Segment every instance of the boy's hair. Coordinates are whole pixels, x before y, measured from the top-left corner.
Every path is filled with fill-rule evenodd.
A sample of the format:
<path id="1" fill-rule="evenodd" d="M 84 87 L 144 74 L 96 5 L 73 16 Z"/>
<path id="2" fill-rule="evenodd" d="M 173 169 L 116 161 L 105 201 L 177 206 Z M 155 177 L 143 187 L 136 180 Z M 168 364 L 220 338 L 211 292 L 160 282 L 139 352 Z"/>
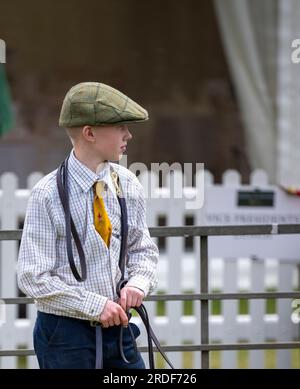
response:
<path id="1" fill-rule="evenodd" d="M 68 136 L 69 137 L 72 144 L 74 146 L 75 142 L 76 143 L 80 136 L 81 130 L 82 132 L 82 127 L 72 127 L 70 128 L 65 128 L 65 130 Z"/>

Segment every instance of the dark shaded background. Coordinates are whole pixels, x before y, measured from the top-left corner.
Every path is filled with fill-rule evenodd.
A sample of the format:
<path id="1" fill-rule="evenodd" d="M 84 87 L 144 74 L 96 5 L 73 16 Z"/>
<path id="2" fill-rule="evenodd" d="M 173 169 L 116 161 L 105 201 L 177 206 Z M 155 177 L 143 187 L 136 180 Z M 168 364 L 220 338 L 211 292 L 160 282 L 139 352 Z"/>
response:
<path id="1" fill-rule="evenodd" d="M 128 149 L 128 163 L 139 161 L 148 165 L 152 162 L 204 162 L 206 169 L 210 170 L 218 181 L 225 170 L 231 168 L 239 170 L 246 181 L 248 177 L 249 165 L 245 149 L 242 124 L 225 58 L 212 0 L 178 2 L 174 0 L 135 0 L 45 1 L 29 0 L 25 2 L 11 0 L 1 2 L 0 15 L 0 36 L 7 44 L 7 68 L 17 119 L 17 127 L 0 140 L 0 173 L 10 170 L 19 174 L 22 184 L 30 172 L 39 170 L 46 173 L 56 168 L 71 146 L 63 130 L 58 127 L 58 118 L 62 101 L 67 90 L 76 83 L 84 81 L 97 81 L 106 83 L 122 91 L 149 110 L 151 121 L 131 127 L 134 138 Z"/>

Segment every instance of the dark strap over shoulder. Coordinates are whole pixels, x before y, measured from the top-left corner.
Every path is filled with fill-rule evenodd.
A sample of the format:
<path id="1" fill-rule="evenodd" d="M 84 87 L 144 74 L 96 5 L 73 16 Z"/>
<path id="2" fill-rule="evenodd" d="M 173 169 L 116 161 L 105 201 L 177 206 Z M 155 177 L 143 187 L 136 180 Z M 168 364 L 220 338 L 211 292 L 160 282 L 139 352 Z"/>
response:
<path id="1" fill-rule="evenodd" d="M 121 278 L 118 283 L 117 286 L 116 290 L 118 295 L 120 296 L 120 291 L 122 288 L 127 282 L 127 280 L 125 280 L 125 270 L 127 262 L 127 247 L 128 229 L 128 225 L 127 208 L 125 199 L 126 198 L 117 196 L 120 207 L 121 213 L 121 245 L 119 259 L 119 266 L 121 273 Z"/>
<path id="2" fill-rule="evenodd" d="M 71 270 L 75 278 L 78 282 L 82 282 L 86 280 L 87 276 L 87 272 L 85 256 L 76 228 L 70 213 L 69 201 L 68 174 L 68 157 L 60 166 L 57 171 L 56 178 L 59 195 L 64 210 L 65 216 L 66 238 L 67 251 L 68 259 Z M 78 253 L 80 261 L 81 271 L 81 277 L 78 272 L 74 260 L 71 238 L 71 234 L 72 234 Z"/>

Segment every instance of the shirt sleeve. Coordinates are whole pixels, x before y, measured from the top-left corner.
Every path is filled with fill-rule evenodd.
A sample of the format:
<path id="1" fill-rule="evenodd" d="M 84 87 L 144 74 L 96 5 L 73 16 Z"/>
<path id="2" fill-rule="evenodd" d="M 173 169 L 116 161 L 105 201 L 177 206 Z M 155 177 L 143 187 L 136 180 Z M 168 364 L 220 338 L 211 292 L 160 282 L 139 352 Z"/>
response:
<path id="1" fill-rule="evenodd" d="M 32 191 L 28 204 L 24 225 L 18 259 L 17 274 L 19 288 L 27 295 L 42 302 L 45 307 L 49 306 L 53 310 L 62 311 L 69 315 L 81 313 L 85 316 L 87 320 L 97 320 L 103 309 L 108 298 L 86 290 L 82 287 L 68 285 L 57 276 L 53 274 L 57 259 L 56 250 L 56 231 L 53 219 L 51 216 L 51 197 L 44 190 L 37 188 Z"/>
<path id="2" fill-rule="evenodd" d="M 157 265 L 159 252 L 156 245 L 150 236 L 146 221 L 146 205 L 143 186 L 137 181 L 137 201 L 136 222 L 134 226 L 129 225 L 128 238 L 127 264 L 128 278 L 127 286 L 133 286 L 142 290 L 146 296 L 152 292 L 157 285 Z"/>

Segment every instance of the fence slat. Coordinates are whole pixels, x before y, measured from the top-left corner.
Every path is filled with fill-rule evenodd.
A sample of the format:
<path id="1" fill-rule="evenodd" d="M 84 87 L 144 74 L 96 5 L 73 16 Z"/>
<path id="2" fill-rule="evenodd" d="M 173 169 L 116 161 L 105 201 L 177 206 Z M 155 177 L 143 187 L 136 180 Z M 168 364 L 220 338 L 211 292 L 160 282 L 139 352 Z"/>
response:
<path id="1" fill-rule="evenodd" d="M 297 324 L 293 324 L 291 318 L 291 300 L 284 301 L 279 300 L 277 314 L 278 312 L 278 332 L 277 339 L 280 341 L 288 341 L 292 340 L 293 327 L 297 327 Z M 293 268 L 295 267 L 288 263 L 279 262 L 278 270 L 279 282 L 279 290 L 284 291 L 293 290 L 292 280 L 293 274 Z M 281 350 L 277 352 L 277 367 L 284 368 L 291 368 L 291 352 L 288 350 Z"/>
<path id="2" fill-rule="evenodd" d="M 265 300 L 250 300 L 249 306 L 251 321 L 250 341 L 254 343 L 255 342 L 262 342 L 265 338 L 265 323 L 264 319 L 265 313 Z M 252 261 L 251 266 L 251 291 L 263 292 L 265 287 L 265 266 L 264 262 L 260 261 Z M 258 369 L 264 368 L 264 351 L 254 350 L 256 351 L 250 351 L 249 356 L 249 367 L 253 369 Z"/>
<path id="3" fill-rule="evenodd" d="M 224 329 L 223 342 L 228 342 L 230 343 L 237 342 L 237 336 L 236 323 L 238 311 L 237 310 L 237 301 L 224 301 L 222 315 L 224 319 L 223 327 Z M 237 264 L 236 260 L 227 258 L 224 262 L 224 271 L 223 275 L 224 279 L 224 290 L 227 292 L 237 292 L 237 281 L 238 277 L 237 270 Z M 236 355 L 237 355 L 235 351 L 223 351 L 221 357 L 221 367 L 225 369 L 236 368 Z"/>
<path id="4" fill-rule="evenodd" d="M 1 269 L 0 274 L 1 296 L 4 297 L 17 297 L 16 269 L 17 249 L 17 241 L 5 241 L 0 244 L 1 254 Z M 18 219 L 14 205 L 15 201 L 15 195 L 18 185 L 17 179 L 15 175 L 10 173 L 2 174 L 1 181 L 1 187 L 6 189 L 2 192 L 1 207 L 1 228 L 8 230 L 14 230 L 18 228 L 17 223 Z M 6 321 L 1 330 L 1 346 L 4 348 L 11 348 L 15 347 L 14 340 L 14 332 L 17 306 L 6 307 Z M 1 361 L 1 368 L 15 368 L 17 363 L 16 358 L 6 358 Z"/>

